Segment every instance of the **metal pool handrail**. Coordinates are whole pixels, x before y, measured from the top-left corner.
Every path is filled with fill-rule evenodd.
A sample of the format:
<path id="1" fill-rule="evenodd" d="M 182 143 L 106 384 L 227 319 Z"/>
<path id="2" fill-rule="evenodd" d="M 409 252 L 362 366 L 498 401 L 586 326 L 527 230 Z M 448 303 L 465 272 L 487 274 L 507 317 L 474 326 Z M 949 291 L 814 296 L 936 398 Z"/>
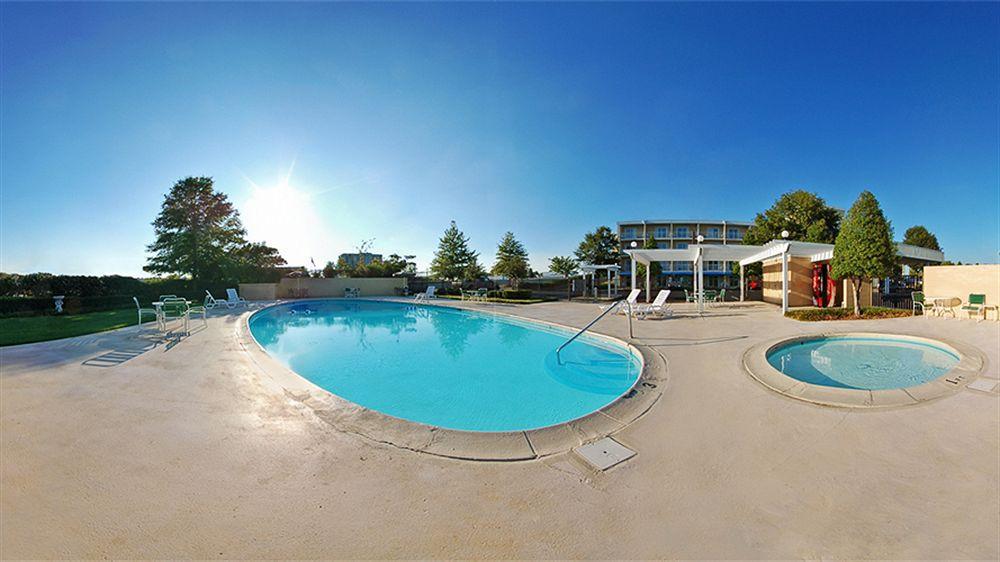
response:
<path id="1" fill-rule="evenodd" d="M 617 303 L 602 311 L 600 315 L 593 320 L 557 348 L 556 352 L 557 360 L 559 360 L 561 350 L 566 347 L 600 320 L 606 315 L 620 306 L 627 307 L 627 314 L 629 330 L 629 336 L 630 340 L 634 338 L 632 324 L 632 307 L 630 302 L 626 299 Z"/>

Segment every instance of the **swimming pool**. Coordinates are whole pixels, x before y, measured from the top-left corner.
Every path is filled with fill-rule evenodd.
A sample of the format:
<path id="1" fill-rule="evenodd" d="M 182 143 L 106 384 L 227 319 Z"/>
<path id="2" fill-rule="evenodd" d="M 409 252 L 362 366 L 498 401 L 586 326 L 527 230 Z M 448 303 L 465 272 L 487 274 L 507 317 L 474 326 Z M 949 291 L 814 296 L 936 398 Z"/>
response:
<path id="1" fill-rule="evenodd" d="M 564 349 L 558 361 L 554 350 L 574 332 L 568 330 L 503 316 L 440 306 L 413 305 L 408 303 L 337 299 L 276 305 L 259 311 L 248 320 L 251 334 L 267 353 L 317 386 L 354 403 L 402 419 L 450 429 L 486 432 L 517 431 L 541 428 L 577 419 L 604 407 L 629 391 L 638 379 L 642 366 L 641 358 L 621 343 L 586 334 Z"/>
<path id="2" fill-rule="evenodd" d="M 850 335 L 839 336 L 835 335 L 793 340 L 773 347 L 765 354 L 768 364 L 787 376 L 810 384 L 837 388 L 871 390 L 897 389 L 920 385 L 942 376 L 960 362 L 960 357 L 952 350 L 927 340 L 902 336 L 882 337 Z"/>

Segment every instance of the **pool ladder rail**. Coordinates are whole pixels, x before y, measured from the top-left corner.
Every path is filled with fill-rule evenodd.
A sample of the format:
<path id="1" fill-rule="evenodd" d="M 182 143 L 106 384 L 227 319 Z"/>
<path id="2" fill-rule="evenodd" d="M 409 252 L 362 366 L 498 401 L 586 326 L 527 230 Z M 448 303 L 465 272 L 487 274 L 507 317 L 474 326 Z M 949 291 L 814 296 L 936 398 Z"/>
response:
<path id="1" fill-rule="evenodd" d="M 583 334 L 609 313 L 622 307 L 626 308 L 626 315 L 628 320 L 629 336 L 630 341 L 634 338 L 632 322 L 633 311 L 631 303 L 626 299 L 617 302 L 600 313 L 597 317 L 559 346 L 556 350 L 557 361 L 560 361 L 560 352 L 577 338 Z"/>

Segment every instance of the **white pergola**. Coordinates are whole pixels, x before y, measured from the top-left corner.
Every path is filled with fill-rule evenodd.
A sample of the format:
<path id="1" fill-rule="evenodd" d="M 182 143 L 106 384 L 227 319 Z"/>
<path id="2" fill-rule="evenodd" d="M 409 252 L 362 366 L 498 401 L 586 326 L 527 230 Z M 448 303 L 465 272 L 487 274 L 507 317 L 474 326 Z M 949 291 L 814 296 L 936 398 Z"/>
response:
<path id="1" fill-rule="evenodd" d="M 614 279 L 614 287 L 615 293 L 617 293 L 619 272 L 621 268 L 618 264 L 606 264 L 602 265 L 588 264 L 582 264 L 579 266 L 583 276 L 585 284 L 588 274 L 592 279 L 592 283 L 594 290 L 595 299 L 597 290 L 596 277 L 598 271 L 606 271 L 608 283 L 607 291 L 608 297 L 612 298 L 612 279 Z M 614 278 L 612 278 L 612 272 L 614 272 Z"/>
<path id="2" fill-rule="evenodd" d="M 740 302 L 745 298 L 744 268 L 742 264 L 742 260 L 760 251 L 763 246 L 735 245 L 697 244 L 684 249 L 635 249 L 625 250 L 631 259 L 631 289 L 637 289 L 637 263 L 646 265 L 645 287 L 646 301 L 650 300 L 651 281 L 649 265 L 653 262 L 669 261 L 674 262 L 691 262 L 693 266 L 694 289 L 698 306 L 700 312 L 704 310 L 704 261 L 740 261 Z"/>
<path id="3" fill-rule="evenodd" d="M 781 258 L 782 268 L 782 313 L 787 312 L 788 308 L 789 279 L 788 266 L 790 257 L 802 257 L 809 258 L 811 262 L 827 261 L 832 259 L 834 246 L 830 244 L 780 240 L 773 240 L 763 246 L 758 247 L 758 251 L 740 260 L 741 273 L 746 265 L 775 258 Z"/>
<path id="4" fill-rule="evenodd" d="M 773 240 L 760 248 L 758 252 L 740 260 L 741 272 L 746 265 L 780 257 L 782 262 L 782 312 L 788 312 L 788 296 L 789 288 L 788 265 L 790 257 L 799 257 L 808 258 L 812 263 L 828 261 L 833 258 L 834 245 L 830 244 L 780 240 Z M 945 260 L 943 252 L 897 243 L 896 250 L 901 262 L 906 263 L 939 263 Z"/>

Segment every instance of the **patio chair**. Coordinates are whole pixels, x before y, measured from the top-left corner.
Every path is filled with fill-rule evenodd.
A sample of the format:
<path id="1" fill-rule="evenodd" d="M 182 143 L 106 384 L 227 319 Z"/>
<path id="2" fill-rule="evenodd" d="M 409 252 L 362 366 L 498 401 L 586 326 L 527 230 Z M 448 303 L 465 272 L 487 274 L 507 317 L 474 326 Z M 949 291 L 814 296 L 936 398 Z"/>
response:
<path id="1" fill-rule="evenodd" d="M 985 294 L 970 294 L 967 303 L 960 308 L 967 312 L 969 318 L 972 318 L 973 314 L 974 314 L 980 317 L 980 321 L 985 320 L 985 314 L 986 310 L 985 301 Z"/>
<path id="2" fill-rule="evenodd" d="M 133 300 L 137 308 L 138 323 L 136 324 L 141 326 L 143 314 L 152 315 L 156 321 L 157 325 L 157 328 L 159 328 L 160 322 L 160 317 L 156 310 L 152 308 L 143 308 L 141 307 L 137 298 L 133 296 Z"/>
<path id="3" fill-rule="evenodd" d="M 652 303 L 645 305 L 641 304 L 633 311 L 637 318 L 644 319 L 653 316 L 657 316 L 661 317 L 673 315 L 673 311 L 666 303 L 671 291 L 669 290 L 660 290 Z"/>
<path id="4" fill-rule="evenodd" d="M 911 292 L 912 306 L 912 313 L 915 317 L 918 307 L 920 310 L 922 315 L 929 318 L 929 313 L 935 312 L 935 305 L 933 301 L 927 301 L 923 292 Z"/>
<path id="5" fill-rule="evenodd" d="M 725 303 L 726 297 L 726 288 L 721 288 L 718 293 L 714 296 L 713 302 L 718 303 Z"/>
<path id="6" fill-rule="evenodd" d="M 436 290 L 436 286 L 430 284 L 424 292 L 418 293 L 414 296 L 414 301 L 419 301 L 436 298 L 435 292 Z"/>
<path id="7" fill-rule="evenodd" d="M 197 314 L 201 314 L 203 319 L 203 323 L 207 328 L 207 310 L 205 306 L 202 305 L 188 306 L 185 312 L 185 331 L 189 334 L 188 327 L 191 316 Z"/>
<path id="8" fill-rule="evenodd" d="M 227 288 L 227 302 L 232 303 L 232 308 L 239 304 L 246 306 L 248 306 L 248 302 L 243 298 L 238 296 L 236 288 Z"/>
<path id="9" fill-rule="evenodd" d="M 686 289 L 684 289 L 685 297 L 685 302 L 690 303 L 694 303 L 696 300 L 696 296 L 692 294 Z"/>
<path id="10" fill-rule="evenodd" d="M 607 305 L 601 305 L 600 308 L 603 311 L 608 310 L 610 308 L 619 307 L 618 313 L 622 314 L 626 314 L 626 304 L 629 305 L 627 309 L 631 310 L 636 307 L 638 297 L 641 293 L 641 289 L 632 289 L 626 299 Z"/>
<path id="11" fill-rule="evenodd" d="M 168 297 L 161 300 L 162 304 L 160 307 L 160 329 L 165 331 L 167 323 L 172 320 L 184 320 L 185 332 L 187 332 L 188 318 L 187 313 L 188 307 L 186 299 L 175 297 Z"/>

